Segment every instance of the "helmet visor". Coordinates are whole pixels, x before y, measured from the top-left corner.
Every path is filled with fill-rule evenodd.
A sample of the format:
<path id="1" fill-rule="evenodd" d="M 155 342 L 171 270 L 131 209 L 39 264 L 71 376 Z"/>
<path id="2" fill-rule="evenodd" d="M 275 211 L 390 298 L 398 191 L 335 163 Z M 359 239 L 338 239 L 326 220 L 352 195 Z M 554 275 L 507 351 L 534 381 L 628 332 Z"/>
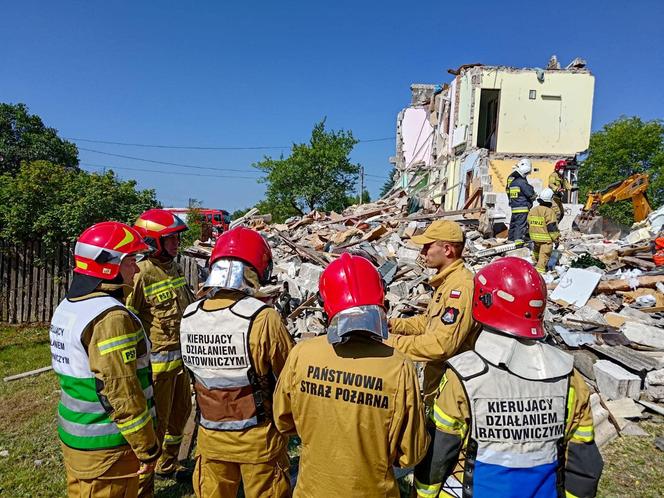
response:
<path id="1" fill-rule="evenodd" d="M 385 311 L 381 306 L 373 305 L 368 305 L 350 308 L 339 312 L 332 318 L 327 329 L 327 335 L 328 341 L 332 344 L 336 344 L 344 341 L 347 335 L 353 332 L 364 331 L 376 336 L 376 339 L 387 339 L 388 335 L 388 323 Z"/>
<path id="2" fill-rule="evenodd" d="M 250 295 L 254 294 L 255 290 L 246 280 L 244 276 L 245 268 L 246 264 L 240 260 L 228 259 L 220 259 L 213 264 L 208 277 L 204 284 L 204 287 L 222 289 L 229 289 L 238 290 Z"/>

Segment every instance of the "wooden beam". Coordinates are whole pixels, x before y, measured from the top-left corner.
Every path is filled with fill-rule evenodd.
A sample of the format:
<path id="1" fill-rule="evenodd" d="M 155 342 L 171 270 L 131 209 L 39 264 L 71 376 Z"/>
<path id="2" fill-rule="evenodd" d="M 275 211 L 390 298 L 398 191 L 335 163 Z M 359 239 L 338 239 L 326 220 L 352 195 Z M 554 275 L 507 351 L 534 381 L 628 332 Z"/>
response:
<path id="1" fill-rule="evenodd" d="M 615 279 L 617 280 L 600 281 L 596 289 L 596 292 L 603 293 L 612 293 L 618 291 L 628 291 L 632 290 L 628 280 L 623 280 Z M 638 287 L 655 288 L 658 282 L 664 282 L 664 275 L 657 275 L 651 276 L 647 275 L 638 277 L 637 276 Z"/>
<path id="2" fill-rule="evenodd" d="M 300 315 L 304 310 L 316 301 L 317 296 L 318 295 L 314 294 L 308 298 L 303 302 L 294 310 L 288 315 L 288 319 L 293 319 Z"/>
<path id="3" fill-rule="evenodd" d="M 52 370 L 53 368 L 52 366 L 48 366 L 37 369 L 5 377 L 2 379 L 6 382 L 17 380 L 28 377 L 33 376 Z"/>
<path id="4" fill-rule="evenodd" d="M 472 208 L 468 209 L 464 209 L 451 211 L 447 211 L 440 213 L 433 213 L 414 216 L 412 217 L 400 218 L 399 221 L 416 221 L 421 220 L 438 219 L 453 216 L 466 214 L 479 213 L 484 211 L 484 208 Z"/>

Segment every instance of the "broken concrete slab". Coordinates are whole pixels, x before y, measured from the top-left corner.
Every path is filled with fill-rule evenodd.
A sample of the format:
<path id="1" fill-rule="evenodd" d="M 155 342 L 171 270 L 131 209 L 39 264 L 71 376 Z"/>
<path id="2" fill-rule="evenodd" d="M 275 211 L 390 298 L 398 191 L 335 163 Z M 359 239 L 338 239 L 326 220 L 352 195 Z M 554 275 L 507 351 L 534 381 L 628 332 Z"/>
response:
<path id="1" fill-rule="evenodd" d="M 637 400 L 637 402 L 645 407 L 649 410 L 655 413 L 657 413 L 664 416 L 664 406 L 654 403 L 643 400 Z"/>
<path id="2" fill-rule="evenodd" d="M 396 296 L 400 299 L 404 299 L 408 297 L 410 288 L 407 282 L 403 281 L 399 281 L 391 284 L 388 288 L 388 292 Z"/>
<path id="3" fill-rule="evenodd" d="M 629 340 L 640 345 L 647 346 L 658 349 L 664 350 L 664 329 L 646 324 L 628 321 L 624 323 L 620 330 Z"/>
<path id="4" fill-rule="evenodd" d="M 599 360 L 594 365 L 594 370 L 597 384 L 601 394 L 609 400 L 614 400 L 629 397 L 635 399 L 639 397 L 641 383 L 641 379 L 618 365 L 607 360 Z"/>
<path id="5" fill-rule="evenodd" d="M 315 265 L 311 263 L 304 263 L 300 266 L 298 278 L 298 282 L 300 286 L 313 293 L 317 292 L 320 276 L 323 270 L 322 266 Z"/>
<path id="6" fill-rule="evenodd" d="M 621 435 L 625 436 L 642 437 L 648 437 L 649 433 L 647 432 L 637 424 L 633 422 L 628 422 L 625 426 L 621 428 Z"/>
<path id="7" fill-rule="evenodd" d="M 554 329 L 560 336 L 568 347 L 577 348 L 583 345 L 590 344 L 595 344 L 595 339 L 594 335 L 580 331 L 571 330 L 559 325 L 555 325 Z"/>
<path id="8" fill-rule="evenodd" d="M 644 408 L 636 403 L 632 398 L 624 398 L 620 399 L 614 400 L 609 400 L 604 403 L 614 417 L 620 417 L 625 419 L 630 418 L 641 418 Z"/>
<path id="9" fill-rule="evenodd" d="M 576 268 L 570 268 L 561 278 L 559 283 L 551 294 L 550 299 L 554 301 L 563 300 L 561 301 L 581 307 L 585 305 L 599 282 L 601 275 L 587 270 Z"/>
<path id="10" fill-rule="evenodd" d="M 600 396 L 596 393 L 592 393 L 590 396 L 590 404 L 593 417 L 593 421 L 596 445 L 600 448 L 617 437 L 618 436 L 618 432 L 609 419 L 609 413 L 601 404 Z"/>

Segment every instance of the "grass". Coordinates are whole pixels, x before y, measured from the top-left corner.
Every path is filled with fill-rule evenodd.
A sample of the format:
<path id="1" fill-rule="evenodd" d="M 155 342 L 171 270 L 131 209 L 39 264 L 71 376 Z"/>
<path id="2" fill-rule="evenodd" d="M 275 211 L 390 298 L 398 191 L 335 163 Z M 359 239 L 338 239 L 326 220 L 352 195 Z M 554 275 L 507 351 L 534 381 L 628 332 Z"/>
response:
<path id="1" fill-rule="evenodd" d="M 60 447 L 56 434 L 55 411 L 59 396 L 56 377 L 51 371 L 40 375 L 7 383 L 0 380 L 0 451 L 5 450 L 10 454 L 6 457 L 0 456 L 0 496 L 23 497 L 66 497 L 65 474 Z M 605 465 L 598 496 L 610 498 L 617 497 L 664 497 L 664 453 L 654 447 L 655 437 L 664 435 L 664 418 L 655 416 L 651 421 L 640 424 L 649 433 L 647 437 L 619 437 L 603 449 Z M 6 376 L 50 365 L 48 333 L 45 327 L 18 327 L 0 326 L 0 377 Z M 191 486 L 178 483 L 172 480 L 156 481 L 156 498 L 194 497 Z M 293 464 L 300 458 L 297 445 L 294 440 L 288 447 Z"/>
<path id="2" fill-rule="evenodd" d="M 598 496 L 607 498 L 622 497 L 635 497 L 652 498 L 664 496 L 664 451 L 656 449 L 654 442 L 656 437 L 664 436 L 664 418 L 656 416 L 650 421 L 639 424 L 649 435 L 640 437 L 631 436 L 619 437 L 602 450 L 605 464 L 602 478 L 600 482 Z"/>

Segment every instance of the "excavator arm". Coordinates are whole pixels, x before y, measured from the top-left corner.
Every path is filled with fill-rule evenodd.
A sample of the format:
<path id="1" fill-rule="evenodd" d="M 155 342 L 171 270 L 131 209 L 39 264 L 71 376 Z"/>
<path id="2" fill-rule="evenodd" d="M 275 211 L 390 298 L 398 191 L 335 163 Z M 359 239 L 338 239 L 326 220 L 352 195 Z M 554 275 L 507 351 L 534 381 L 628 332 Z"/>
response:
<path id="1" fill-rule="evenodd" d="M 645 174 L 637 173 L 620 182 L 611 185 L 602 191 L 589 193 L 583 211 L 594 211 L 599 205 L 631 199 L 634 207 L 634 218 L 636 222 L 641 221 L 647 217 L 652 210 L 646 198 L 645 193 L 649 185 L 649 175 Z"/>
<path id="2" fill-rule="evenodd" d="M 583 232 L 592 232 L 596 230 L 599 221 L 601 225 L 601 217 L 596 216 L 596 209 L 601 205 L 631 199 L 633 205 L 635 222 L 639 222 L 643 220 L 651 213 L 652 209 L 647 199 L 645 194 L 649 185 L 649 174 L 636 173 L 632 175 L 624 180 L 613 184 L 609 186 L 601 192 L 593 192 L 589 193 L 585 204 L 582 211 L 574 221 L 574 225 Z"/>

